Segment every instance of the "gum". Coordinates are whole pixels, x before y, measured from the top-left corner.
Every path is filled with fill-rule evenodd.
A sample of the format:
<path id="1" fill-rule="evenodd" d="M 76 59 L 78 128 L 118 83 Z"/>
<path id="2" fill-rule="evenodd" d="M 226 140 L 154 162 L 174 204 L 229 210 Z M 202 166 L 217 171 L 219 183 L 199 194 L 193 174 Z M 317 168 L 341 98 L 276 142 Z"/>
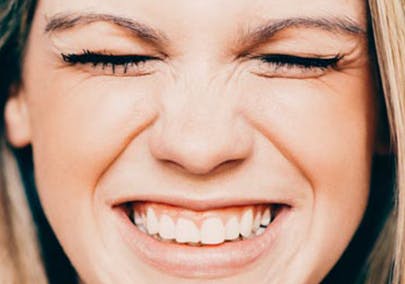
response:
<path id="1" fill-rule="evenodd" d="M 240 206 L 230 207 L 212 210 L 202 211 L 195 211 L 184 208 L 163 204 L 150 202 L 141 202 L 133 205 L 133 210 L 138 214 L 144 218 L 146 217 L 146 213 L 149 207 L 153 209 L 158 219 L 160 219 L 161 214 L 165 214 L 172 218 L 172 220 L 176 223 L 179 218 L 184 218 L 193 221 L 199 228 L 205 219 L 212 217 L 220 218 L 224 225 L 231 217 L 237 216 L 239 222 L 242 216 L 247 210 L 251 209 L 253 213 L 253 217 L 255 218 L 259 212 L 261 217 L 265 210 L 269 205 L 260 204 L 256 205 Z"/>

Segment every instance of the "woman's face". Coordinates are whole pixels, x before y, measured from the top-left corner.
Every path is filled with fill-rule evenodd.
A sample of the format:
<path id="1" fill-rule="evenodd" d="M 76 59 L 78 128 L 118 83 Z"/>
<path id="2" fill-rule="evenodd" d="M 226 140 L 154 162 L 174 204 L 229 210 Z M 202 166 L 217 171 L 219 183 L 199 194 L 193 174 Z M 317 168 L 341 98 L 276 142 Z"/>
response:
<path id="1" fill-rule="evenodd" d="M 27 47 L 23 75 L 23 84 L 6 105 L 6 119 L 9 140 L 16 146 L 33 145 L 36 183 L 43 208 L 61 244 L 85 283 L 249 283 L 317 283 L 324 277 L 341 256 L 361 221 L 367 202 L 375 132 L 375 94 L 367 47 L 365 1 L 354 0 L 190 1 L 109 1 L 105 0 L 73 1 L 40 0 L 37 9 Z"/>

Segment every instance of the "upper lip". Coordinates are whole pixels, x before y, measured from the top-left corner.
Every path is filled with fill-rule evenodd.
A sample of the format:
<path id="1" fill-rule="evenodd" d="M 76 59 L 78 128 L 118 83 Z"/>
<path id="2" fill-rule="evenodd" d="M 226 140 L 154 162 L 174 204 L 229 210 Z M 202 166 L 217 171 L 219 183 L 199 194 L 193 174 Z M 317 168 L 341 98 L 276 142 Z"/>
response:
<path id="1" fill-rule="evenodd" d="M 293 206 L 293 201 L 291 200 L 279 198 L 278 199 L 266 198 L 238 198 L 226 196 L 216 197 L 215 198 L 205 197 L 194 198 L 169 195 L 138 194 L 134 195 L 112 199 L 107 201 L 107 204 L 112 207 L 120 206 L 127 203 L 136 202 L 150 202 L 161 203 L 196 211 L 203 211 L 229 207 L 234 206 L 243 206 L 259 204 L 278 204 L 282 205 Z"/>

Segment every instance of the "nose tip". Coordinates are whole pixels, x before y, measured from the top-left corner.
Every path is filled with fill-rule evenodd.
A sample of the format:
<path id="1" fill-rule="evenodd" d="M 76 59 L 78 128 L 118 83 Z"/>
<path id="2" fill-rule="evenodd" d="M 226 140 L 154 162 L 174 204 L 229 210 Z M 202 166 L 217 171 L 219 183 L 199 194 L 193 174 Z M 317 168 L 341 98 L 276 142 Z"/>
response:
<path id="1" fill-rule="evenodd" d="M 166 124 L 166 127 L 161 127 L 160 131 L 155 132 L 150 141 L 150 150 L 155 159 L 170 165 L 175 166 L 191 174 L 198 175 L 205 175 L 240 164 L 250 155 L 252 148 L 252 140 L 246 129 L 237 123 L 231 125 L 227 123 L 211 125 L 192 125 L 187 128 L 180 129 L 177 122 L 172 124 Z"/>

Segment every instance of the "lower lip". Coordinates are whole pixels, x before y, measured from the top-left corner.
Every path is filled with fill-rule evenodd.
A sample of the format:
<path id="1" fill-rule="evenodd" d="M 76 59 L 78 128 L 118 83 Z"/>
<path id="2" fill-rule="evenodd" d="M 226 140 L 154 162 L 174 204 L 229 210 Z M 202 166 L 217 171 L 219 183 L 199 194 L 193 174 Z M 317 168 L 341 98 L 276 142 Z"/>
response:
<path id="1" fill-rule="evenodd" d="M 138 256 L 147 263 L 161 271 L 176 276 L 188 278 L 209 278 L 230 276 L 247 268 L 254 263 L 270 252 L 282 223 L 288 213 L 289 210 L 281 210 L 273 222 L 271 223 L 263 234 L 250 239 L 232 242 L 226 242 L 218 245 L 194 247 L 192 246 L 170 242 L 166 243 L 155 239 L 145 233 L 142 232 L 135 226 L 122 208 L 115 208 L 117 219 L 118 229 L 123 239 L 135 253 Z"/>

